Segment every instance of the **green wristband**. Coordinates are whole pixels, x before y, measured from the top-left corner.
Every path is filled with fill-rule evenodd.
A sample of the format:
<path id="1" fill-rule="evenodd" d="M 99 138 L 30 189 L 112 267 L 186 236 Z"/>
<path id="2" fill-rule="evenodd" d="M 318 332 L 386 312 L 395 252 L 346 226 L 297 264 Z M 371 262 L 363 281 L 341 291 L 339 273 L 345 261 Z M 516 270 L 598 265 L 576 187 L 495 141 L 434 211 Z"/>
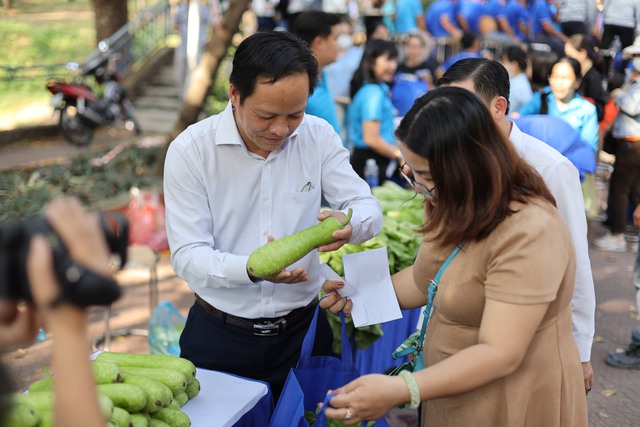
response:
<path id="1" fill-rule="evenodd" d="M 413 409 L 418 408 L 421 401 L 420 398 L 420 394 L 418 385 L 412 373 L 407 370 L 403 370 L 398 373 L 398 376 L 402 377 L 406 382 L 410 392 L 411 401 L 408 407 Z"/>

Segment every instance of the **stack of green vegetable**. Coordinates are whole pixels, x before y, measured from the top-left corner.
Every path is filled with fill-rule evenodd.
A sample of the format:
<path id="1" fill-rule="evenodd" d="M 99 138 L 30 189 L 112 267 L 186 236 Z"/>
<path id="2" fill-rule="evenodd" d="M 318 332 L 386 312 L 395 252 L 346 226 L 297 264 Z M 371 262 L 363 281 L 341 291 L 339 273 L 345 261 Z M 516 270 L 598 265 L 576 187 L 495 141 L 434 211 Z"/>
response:
<path id="1" fill-rule="evenodd" d="M 382 231 L 375 237 L 361 244 L 347 244 L 335 251 L 320 253 L 320 261 L 326 263 L 340 275 L 344 275 L 342 260 L 344 255 L 382 247 L 387 247 L 390 271 L 393 274 L 413 264 L 421 241 L 420 235 L 415 231 L 423 224 L 423 197 L 410 190 L 403 188 L 392 181 L 386 181 L 383 185 L 372 189 L 372 193 L 381 203 L 383 214 L 383 222 Z"/>
<path id="2" fill-rule="evenodd" d="M 200 391 L 200 382 L 195 378 L 196 368 L 190 361 L 176 356 L 103 352 L 91 363 L 97 386 L 100 406 L 108 427 L 137 427 L 141 426 L 154 427 L 189 427 L 191 423 L 189 417 L 179 409 L 191 398 L 195 397 Z M 48 376 L 31 384 L 28 393 L 16 393 L 13 397 L 13 404 L 8 419 L 7 427 L 38 427 L 51 426 L 53 422 L 53 386 L 56 376 Z"/>
<path id="3" fill-rule="evenodd" d="M 336 251 L 320 253 L 320 261 L 326 263 L 339 275 L 344 276 L 344 271 L 342 259 L 345 254 L 350 254 L 378 248 L 386 247 L 391 275 L 413 264 L 421 242 L 421 235 L 416 231 L 423 223 L 423 197 L 412 190 L 403 188 L 392 181 L 387 181 L 381 186 L 372 188 L 372 193 L 381 203 L 383 214 L 383 220 L 382 231 L 375 237 L 361 244 L 346 244 Z M 374 325 L 358 328 L 353 333 L 353 322 L 347 317 L 347 327 L 349 334 L 354 334 L 354 341 L 357 348 L 365 349 L 382 335 L 382 329 L 380 325 Z M 334 337 L 333 350 L 339 353 L 341 348 L 341 325 L 340 320 L 337 316 L 327 313 L 328 319 L 332 328 Z"/>

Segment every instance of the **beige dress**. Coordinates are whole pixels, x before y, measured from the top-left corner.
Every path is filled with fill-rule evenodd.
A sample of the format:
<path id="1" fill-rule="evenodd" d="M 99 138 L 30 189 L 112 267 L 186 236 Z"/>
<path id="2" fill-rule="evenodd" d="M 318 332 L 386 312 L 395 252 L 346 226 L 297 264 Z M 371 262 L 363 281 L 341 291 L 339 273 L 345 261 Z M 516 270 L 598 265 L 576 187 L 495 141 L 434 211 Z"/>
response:
<path id="1" fill-rule="evenodd" d="M 587 426 L 586 398 L 579 355 L 572 335 L 571 302 L 575 272 L 575 257 L 571 237 L 557 211 L 549 204 L 538 201 L 526 205 L 512 204 L 519 211 L 506 219 L 484 241 L 467 243 L 443 273 L 434 303 L 434 312 L 426 333 L 425 366 L 432 366 L 463 349 L 478 343 L 478 334 L 486 298 L 516 304 L 549 303 L 548 310 L 533 339 L 521 365 L 513 374 L 460 395 L 423 402 L 423 426 L 558 427 Z M 453 248 L 435 251 L 427 242 L 421 248 L 414 267 L 414 277 L 418 283 L 428 283 Z"/>

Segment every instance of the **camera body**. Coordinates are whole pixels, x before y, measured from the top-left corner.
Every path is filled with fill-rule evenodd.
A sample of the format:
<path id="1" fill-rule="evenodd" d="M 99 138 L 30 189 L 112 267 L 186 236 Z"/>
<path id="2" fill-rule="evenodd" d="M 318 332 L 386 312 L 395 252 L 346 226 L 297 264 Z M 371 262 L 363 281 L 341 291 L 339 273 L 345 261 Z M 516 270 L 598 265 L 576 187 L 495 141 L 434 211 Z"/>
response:
<path id="1" fill-rule="evenodd" d="M 93 305 L 109 305 L 120 297 L 121 289 L 115 280 L 95 273 L 73 260 L 63 242 L 43 216 L 31 218 L 8 223 L 0 224 L 0 299 L 8 299 L 32 301 L 32 297 L 26 267 L 30 244 L 32 237 L 39 234 L 45 236 L 52 246 L 53 264 L 60 287 L 60 293 L 56 302 L 69 302 L 81 307 Z M 119 255 L 121 267 L 126 264 L 129 226 L 126 217 L 120 214 L 107 215 L 101 213 L 100 218 L 101 230 L 111 253 Z"/>

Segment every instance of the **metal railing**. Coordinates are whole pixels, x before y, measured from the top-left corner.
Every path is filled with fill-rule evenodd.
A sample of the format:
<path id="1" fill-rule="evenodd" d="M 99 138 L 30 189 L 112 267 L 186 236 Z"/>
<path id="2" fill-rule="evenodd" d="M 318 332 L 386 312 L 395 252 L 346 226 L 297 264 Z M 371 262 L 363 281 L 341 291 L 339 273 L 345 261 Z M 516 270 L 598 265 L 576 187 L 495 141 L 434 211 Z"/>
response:
<path id="1" fill-rule="evenodd" d="M 116 70 L 121 76 L 125 76 L 139 66 L 158 49 L 165 45 L 167 36 L 171 34 L 172 26 L 170 11 L 170 4 L 168 0 L 161 0 L 144 10 L 136 17 L 107 39 L 99 42 L 98 48 L 87 57 L 79 66 L 83 70 L 108 60 L 114 61 Z M 72 62 L 41 65 L 27 66 L 0 66 L 0 81 L 13 81 L 23 79 L 47 79 L 71 74 L 76 67 L 70 66 Z"/>
<path id="2" fill-rule="evenodd" d="M 82 64 L 83 69 L 89 68 L 109 58 L 115 58 L 116 72 L 124 77 L 142 63 L 158 49 L 164 45 L 167 37 L 172 30 L 169 1 L 163 0 L 144 10 L 133 20 L 128 23 L 106 40 L 99 41 L 98 47 Z"/>

